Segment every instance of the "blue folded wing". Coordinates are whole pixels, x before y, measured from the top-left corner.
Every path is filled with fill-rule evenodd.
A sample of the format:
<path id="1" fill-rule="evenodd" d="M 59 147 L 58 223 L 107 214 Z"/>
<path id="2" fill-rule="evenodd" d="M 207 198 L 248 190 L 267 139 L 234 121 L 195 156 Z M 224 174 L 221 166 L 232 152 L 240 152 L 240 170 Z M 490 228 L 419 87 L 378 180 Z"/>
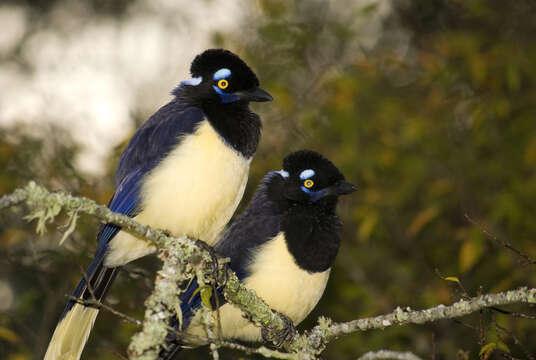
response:
<path id="1" fill-rule="evenodd" d="M 116 190 L 108 206 L 112 211 L 133 217 L 141 211 L 141 189 L 144 177 L 176 146 L 180 143 L 182 136 L 193 133 L 198 125 L 205 117 L 201 109 L 186 105 L 175 99 L 161 108 L 142 125 L 132 138 L 123 153 L 116 171 L 115 182 Z M 97 234 L 98 245 L 96 253 L 92 262 L 86 271 L 86 276 L 82 278 L 75 290 L 73 296 L 86 299 L 96 294 L 100 300 L 105 296 L 117 273 L 117 268 L 108 268 L 104 266 L 104 261 L 110 240 L 120 231 L 120 227 L 112 224 L 105 224 Z M 69 301 L 66 306 L 62 318 L 68 313 L 75 303 L 74 301 Z M 93 292 L 89 293 L 87 281 L 93 288 Z"/>
<path id="2" fill-rule="evenodd" d="M 111 211 L 127 215 L 132 217 L 136 215 L 140 197 L 139 195 L 141 180 L 144 174 L 141 170 L 136 170 L 127 175 L 120 184 L 115 193 L 108 206 Z M 119 231 L 121 227 L 111 224 L 106 224 L 101 229 L 97 237 L 99 245 L 99 247 L 105 247 L 109 242 Z"/>

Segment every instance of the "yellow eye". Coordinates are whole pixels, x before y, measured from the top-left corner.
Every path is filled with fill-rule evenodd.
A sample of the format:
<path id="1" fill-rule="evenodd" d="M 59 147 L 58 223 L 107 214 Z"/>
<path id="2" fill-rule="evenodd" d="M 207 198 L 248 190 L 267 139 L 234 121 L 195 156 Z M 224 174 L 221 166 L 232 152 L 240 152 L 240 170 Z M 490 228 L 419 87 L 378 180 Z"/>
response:
<path id="1" fill-rule="evenodd" d="M 305 183 L 303 183 L 306 188 L 310 188 L 313 187 L 314 183 L 313 180 L 309 179 L 308 179 L 303 182 Z"/>
<path id="2" fill-rule="evenodd" d="M 224 89 L 228 87 L 228 85 L 229 85 L 227 80 L 223 79 L 219 80 L 217 84 L 220 89 Z"/>

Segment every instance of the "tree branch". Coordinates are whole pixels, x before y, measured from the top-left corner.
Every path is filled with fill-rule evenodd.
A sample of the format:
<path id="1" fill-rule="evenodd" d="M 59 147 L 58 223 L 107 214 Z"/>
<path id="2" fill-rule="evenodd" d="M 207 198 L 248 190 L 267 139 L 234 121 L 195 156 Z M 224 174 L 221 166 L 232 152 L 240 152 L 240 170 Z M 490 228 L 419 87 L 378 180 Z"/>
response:
<path id="1" fill-rule="evenodd" d="M 410 352 L 403 352 L 388 350 L 380 350 L 376 351 L 370 351 L 362 355 L 358 360 L 377 360 L 381 359 L 402 360 L 422 360 L 421 358 Z"/>
<path id="2" fill-rule="evenodd" d="M 304 352 L 310 354 L 319 354 L 331 340 L 342 335 L 350 334 L 355 332 L 376 329 L 383 329 L 394 325 L 417 324 L 422 324 L 444 319 L 451 319 L 461 317 L 489 307 L 519 303 L 536 304 L 536 288 L 523 287 L 518 289 L 494 294 L 488 294 L 473 298 L 460 300 L 449 306 L 440 305 L 424 310 L 412 310 L 408 307 L 404 309 L 398 307 L 391 313 L 371 318 L 365 318 L 343 323 L 330 324 L 329 320 L 321 318 L 318 325 L 301 337 L 293 342 L 291 349 L 296 352 Z"/>
<path id="3" fill-rule="evenodd" d="M 145 226 L 125 215 L 113 212 L 103 205 L 99 205 L 92 200 L 59 192 L 51 192 L 31 181 L 28 185 L 0 198 L 0 209 L 22 204 L 26 204 L 30 210 L 30 214 L 25 218 L 29 220 L 37 219 L 37 232 L 41 234 L 46 230 L 46 224 L 52 222 L 62 209 L 73 219 L 79 212 L 95 216 L 103 223 L 110 223 L 120 226 L 136 236 L 154 243 L 159 249 L 159 257 L 164 263 L 156 278 L 153 292 L 146 302 L 147 310 L 145 316 L 143 331 L 134 337 L 130 347 L 131 358 L 154 359 L 163 345 L 170 318 L 176 314 L 180 317 L 180 290 L 176 285 L 196 275 L 201 280 L 211 281 L 213 260 L 207 246 L 200 246 L 200 242 L 184 237 L 176 238 L 168 236 L 164 231 Z M 227 268 L 227 280 L 224 292 L 226 299 L 242 310 L 250 320 L 258 326 L 267 327 L 270 336 L 285 328 L 285 321 L 251 290 L 246 289 L 231 270 Z"/>
<path id="4" fill-rule="evenodd" d="M 168 236 L 161 230 L 156 230 L 138 223 L 127 216 L 110 211 L 107 207 L 97 204 L 91 200 L 62 193 L 52 193 L 31 181 L 25 188 L 17 189 L 14 193 L 0 197 L 0 209 L 24 203 L 30 208 L 30 214 L 25 218 L 37 220 L 37 232 L 44 232 L 46 224 L 54 220 L 63 208 L 74 222 L 78 213 L 86 213 L 94 216 L 104 223 L 113 223 L 141 238 L 147 239 L 156 245 L 159 250 L 158 256 L 164 263 L 156 278 L 153 292 L 146 301 L 146 311 L 142 331 L 134 336 L 129 347 L 129 355 L 131 359 L 155 359 L 163 345 L 169 329 L 169 322 L 172 316 L 181 317 L 179 296 L 182 290 L 177 285 L 196 275 L 201 284 L 215 283 L 213 258 L 207 246 L 201 246 L 199 242 L 185 237 L 176 238 Z M 279 359 L 313 359 L 324 350 L 327 344 L 337 337 L 355 332 L 408 324 L 422 324 L 439 320 L 458 318 L 478 311 L 485 308 L 518 303 L 536 304 L 536 288 L 524 288 L 461 300 L 449 306 L 441 305 L 428 309 L 415 311 L 408 308 L 403 309 L 399 307 L 389 314 L 342 323 L 335 323 L 324 317 L 319 317 L 319 324 L 311 330 L 297 336 L 291 341 L 283 344 L 287 352 L 272 350 L 262 347 L 255 349 L 246 347 L 217 339 L 208 339 L 213 345 L 212 354 L 217 357 L 217 346 L 224 346 Z M 226 277 L 227 281 L 223 291 L 226 300 L 241 309 L 248 318 L 258 326 L 266 327 L 270 335 L 274 335 L 285 327 L 285 322 L 277 313 L 273 311 L 251 290 L 246 289 L 231 270 L 221 266 L 217 275 L 218 279 Z"/>

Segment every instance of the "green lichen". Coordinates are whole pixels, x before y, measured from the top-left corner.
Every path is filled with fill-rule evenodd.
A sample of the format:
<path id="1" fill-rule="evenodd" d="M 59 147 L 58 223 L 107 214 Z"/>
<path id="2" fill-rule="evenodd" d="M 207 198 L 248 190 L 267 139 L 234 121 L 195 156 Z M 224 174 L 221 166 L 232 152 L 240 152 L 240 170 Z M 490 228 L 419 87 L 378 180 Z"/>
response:
<path id="1" fill-rule="evenodd" d="M 399 307 L 398 306 L 395 310 L 395 319 L 400 322 L 403 322 L 408 320 L 409 318 L 409 314 Z"/>

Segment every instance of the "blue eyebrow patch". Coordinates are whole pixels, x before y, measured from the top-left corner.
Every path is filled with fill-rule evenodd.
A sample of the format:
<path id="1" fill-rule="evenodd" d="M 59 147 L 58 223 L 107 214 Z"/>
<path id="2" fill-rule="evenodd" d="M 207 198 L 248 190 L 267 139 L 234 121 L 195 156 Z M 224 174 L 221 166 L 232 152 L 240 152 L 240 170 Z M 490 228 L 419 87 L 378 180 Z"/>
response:
<path id="1" fill-rule="evenodd" d="M 231 71 L 229 69 L 223 68 L 214 73 L 213 78 L 214 80 L 218 80 L 226 78 L 230 76 L 231 75 Z"/>
<path id="2" fill-rule="evenodd" d="M 311 169 L 307 169 L 303 171 L 302 171 L 299 176 L 301 180 L 305 180 L 310 178 L 314 176 L 315 175 L 315 171 Z"/>

